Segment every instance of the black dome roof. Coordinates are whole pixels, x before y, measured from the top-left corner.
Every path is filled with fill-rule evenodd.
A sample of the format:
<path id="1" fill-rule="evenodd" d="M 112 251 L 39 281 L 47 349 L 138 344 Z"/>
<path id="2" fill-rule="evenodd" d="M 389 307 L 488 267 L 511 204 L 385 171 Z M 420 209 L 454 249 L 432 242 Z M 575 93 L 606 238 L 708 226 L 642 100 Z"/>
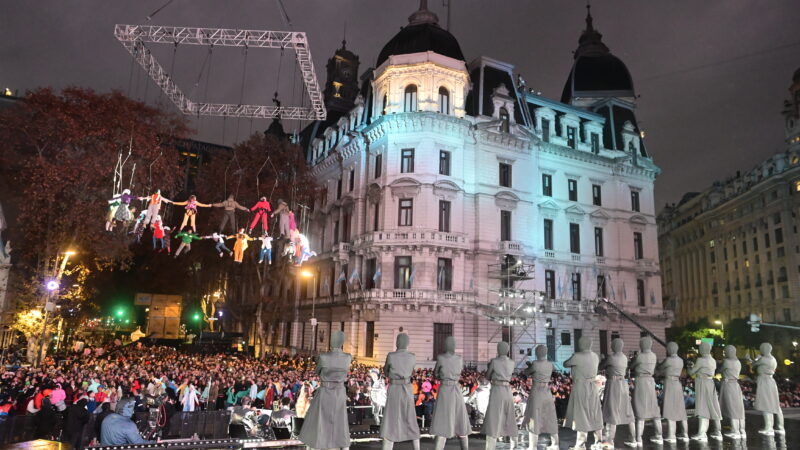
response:
<path id="1" fill-rule="evenodd" d="M 426 2 L 422 1 L 419 10 L 409 17 L 410 24 L 399 31 L 382 49 L 377 60 L 376 67 L 381 65 L 392 55 L 398 55 L 430 51 L 459 60 L 464 60 L 464 56 L 456 39 L 452 34 L 438 26 L 438 17 L 427 9 Z"/>
<path id="2" fill-rule="evenodd" d="M 575 60 L 562 92 L 562 102 L 568 103 L 577 91 L 585 94 L 592 91 L 605 92 L 614 92 L 621 96 L 635 96 L 632 78 L 626 66 L 618 57 L 614 56 L 602 41 L 602 34 L 593 28 L 592 18 L 589 13 L 586 19 L 587 27 L 580 36 L 578 48 L 575 52 Z"/>

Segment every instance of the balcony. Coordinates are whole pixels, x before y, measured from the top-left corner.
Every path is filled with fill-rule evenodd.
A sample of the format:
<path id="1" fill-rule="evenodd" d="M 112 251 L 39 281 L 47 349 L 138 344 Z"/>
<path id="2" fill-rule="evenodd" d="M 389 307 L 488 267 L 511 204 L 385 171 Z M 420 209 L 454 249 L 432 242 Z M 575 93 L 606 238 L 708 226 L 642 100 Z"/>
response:
<path id="1" fill-rule="evenodd" d="M 606 262 L 606 258 L 603 256 L 596 256 L 596 263 L 599 264 L 605 264 Z"/>
<path id="2" fill-rule="evenodd" d="M 415 229 L 411 230 L 392 230 L 367 232 L 356 238 L 353 243 L 353 247 L 370 246 L 390 246 L 413 245 L 427 245 L 451 247 L 464 249 L 468 249 L 470 245 L 466 233 L 444 232 L 433 230 L 426 230 Z"/>
<path id="3" fill-rule="evenodd" d="M 654 267 L 654 261 L 650 259 L 636 259 L 636 262 L 637 266 L 644 268 L 650 268 Z"/>
<path id="4" fill-rule="evenodd" d="M 371 289 L 369 290 L 347 293 L 347 300 L 351 302 L 367 302 L 371 301 L 380 302 L 397 302 L 404 303 L 410 300 L 416 302 L 436 303 L 447 304 L 474 304 L 476 300 L 475 294 L 470 292 L 442 291 L 434 290 L 412 289 Z"/>
<path id="5" fill-rule="evenodd" d="M 349 254 L 352 247 L 350 243 L 345 242 L 341 242 L 334 245 L 332 251 L 334 260 L 346 261 L 349 260 Z"/>
<path id="6" fill-rule="evenodd" d="M 498 246 L 498 250 L 505 254 L 514 254 L 519 255 L 523 254 L 523 246 L 521 242 L 517 241 L 500 241 Z"/>
<path id="7" fill-rule="evenodd" d="M 597 301 L 593 300 L 583 300 L 579 301 L 560 299 L 547 299 L 543 301 L 543 303 L 546 312 L 553 313 L 589 313 L 594 314 Z"/>

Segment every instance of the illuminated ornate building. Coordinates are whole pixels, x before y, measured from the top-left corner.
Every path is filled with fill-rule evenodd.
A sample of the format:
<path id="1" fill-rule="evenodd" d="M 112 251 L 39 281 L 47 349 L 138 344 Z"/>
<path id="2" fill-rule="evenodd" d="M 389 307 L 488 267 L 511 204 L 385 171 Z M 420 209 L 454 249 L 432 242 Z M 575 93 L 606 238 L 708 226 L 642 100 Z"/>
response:
<path id="1" fill-rule="evenodd" d="M 326 95 L 341 93 L 336 105 L 352 100 L 351 109 L 331 108 L 327 121 L 311 124 L 302 135 L 309 163 L 324 189 L 313 209 L 310 237 L 319 256 L 303 267 L 314 275 L 300 281 L 295 319 L 272 331 L 272 346 L 325 351 L 331 331 L 341 329 L 348 336 L 345 349 L 363 361 L 381 361 L 394 347 L 395 337 L 402 329 L 411 335 L 411 349 L 422 363 L 432 363 L 447 335 L 454 335 L 466 360 L 480 365 L 495 355 L 495 343 L 504 338 L 512 343 L 514 357 L 520 362 L 536 344 L 546 344 L 559 365 L 571 353 L 580 335 L 593 337 L 595 350 L 605 354 L 613 336 L 637 340 L 643 331 L 611 308 L 598 306 L 598 298 L 606 298 L 660 338 L 671 321 L 662 308 L 652 184 L 659 172 L 645 148 L 636 120 L 633 82 L 625 65 L 608 51 L 589 16 L 560 102 L 535 94 L 513 75 L 514 65 L 483 56 L 467 62 L 455 37 L 438 25 L 438 17 L 423 5 L 381 50 L 374 69 L 367 69 L 356 92 L 339 82 L 357 66 L 357 57 L 343 47 L 329 64 Z"/>
<path id="2" fill-rule="evenodd" d="M 714 184 L 704 191 L 687 193 L 678 204 L 667 206 L 659 215 L 659 251 L 663 273 L 664 300 L 674 309 L 677 326 L 705 318 L 712 322 L 748 317 L 752 313 L 760 314 L 765 322 L 785 323 L 800 320 L 800 308 L 796 299 L 800 289 L 800 239 L 798 235 L 797 217 L 800 213 L 800 68 L 794 74 L 790 90 L 790 99 L 784 103 L 786 150 L 769 158 L 750 170 Z"/>

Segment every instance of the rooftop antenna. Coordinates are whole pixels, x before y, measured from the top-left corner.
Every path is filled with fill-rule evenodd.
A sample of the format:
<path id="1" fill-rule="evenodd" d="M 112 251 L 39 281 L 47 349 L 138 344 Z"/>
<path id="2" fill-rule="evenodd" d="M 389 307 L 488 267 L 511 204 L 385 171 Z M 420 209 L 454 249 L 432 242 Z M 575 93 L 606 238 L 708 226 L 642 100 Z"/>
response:
<path id="1" fill-rule="evenodd" d="M 443 0 L 443 5 L 446 6 L 446 12 L 447 10 L 446 19 L 446 30 L 450 32 L 451 24 L 451 0 Z"/>

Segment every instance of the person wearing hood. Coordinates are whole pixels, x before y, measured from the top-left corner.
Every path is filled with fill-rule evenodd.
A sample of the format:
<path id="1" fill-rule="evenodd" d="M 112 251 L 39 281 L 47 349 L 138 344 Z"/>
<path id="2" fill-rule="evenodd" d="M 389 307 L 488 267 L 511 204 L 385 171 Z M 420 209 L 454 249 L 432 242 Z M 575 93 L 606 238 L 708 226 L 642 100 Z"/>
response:
<path id="1" fill-rule="evenodd" d="M 119 414 L 115 413 L 108 414 L 102 423 L 100 440 L 102 445 L 148 444 L 155 442 L 143 439 L 140 434 L 136 425 L 131 419 L 134 412 L 135 402 L 131 399 L 124 399 L 119 402 L 118 407 Z"/>
<path id="2" fill-rule="evenodd" d="M 87 398 L 81 398 L 78 402 L 70 406 L 66 410 L 66 418 L 64 424 L 64 439 L 75 449 L 81 448 L 81 444 L 84 426 L 90 420 L 90 414 L 87 409 Z"/>

